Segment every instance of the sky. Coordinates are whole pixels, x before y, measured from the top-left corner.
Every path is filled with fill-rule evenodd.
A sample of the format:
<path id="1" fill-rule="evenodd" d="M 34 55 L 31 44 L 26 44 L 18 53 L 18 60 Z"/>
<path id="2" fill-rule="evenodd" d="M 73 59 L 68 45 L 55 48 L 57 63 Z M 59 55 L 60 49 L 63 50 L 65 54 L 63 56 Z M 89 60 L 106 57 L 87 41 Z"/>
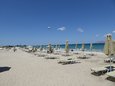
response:
<path id="1" fill-rule="evenodd" d="M 43 44 L 47 44 L 49 43 L 54 44 L 58 44 L 65 43 L 66 40 L 69 40 L 69 43 L 79 43 L 86 42 L 84 43 L 95 42 L 100 42 L 105 40 L 105 36 L 109 33 L 112 34 L 113 39 L 115 39 L 115 0 L 0 0 L 0 45 L 5 45 L 26 44 L 30 45 Z"/>

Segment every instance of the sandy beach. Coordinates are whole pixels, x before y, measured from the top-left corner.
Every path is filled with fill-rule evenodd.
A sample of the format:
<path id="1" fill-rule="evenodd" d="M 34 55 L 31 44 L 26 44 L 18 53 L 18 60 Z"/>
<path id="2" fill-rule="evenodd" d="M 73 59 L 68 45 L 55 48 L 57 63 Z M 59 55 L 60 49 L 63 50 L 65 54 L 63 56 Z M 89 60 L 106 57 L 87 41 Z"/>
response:
<path id="1" fill-rule="evenodd" d="M 101 76 L 95 76 L 91 74 L 91 72 L 90 68 L 93 67 L 99 66 L 104 64 L 103 60 L 105 59 L 105 55 L 101 53 L 101 54 L 91 57 L 93 58 L 87 59 L 80 59 L 81 63 L 72 64 L 66 65 L 62 65 L 57 63 L 57 59 L 51 60 L 44 59 L 43 57 L 38 57 L 32 54 L 24 52 L 24 51 L 18 49 L 15 53 L 11 50 L 8 51 L 4 50 L 0 50 L 0 67 L 4 67 L 6 66 L 11 67 L 10 70 L 2 72 L 0 72 L 0 86 L 114 86 L 115 84 L 115 82 L 113 82 L 106 80 L 106 74 Z"/>
<path id="2" fill-rule="evenodd" d="M 0 86 L 115 86 L 115 0 L 0 0 Z"/>

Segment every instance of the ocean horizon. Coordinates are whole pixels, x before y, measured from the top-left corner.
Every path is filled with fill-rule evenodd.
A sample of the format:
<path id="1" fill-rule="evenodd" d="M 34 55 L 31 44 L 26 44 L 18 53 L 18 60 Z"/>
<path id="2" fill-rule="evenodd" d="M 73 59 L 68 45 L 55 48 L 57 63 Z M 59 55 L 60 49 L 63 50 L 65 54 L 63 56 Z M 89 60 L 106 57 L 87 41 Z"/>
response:
<path id="1" fill-rule="evenodd" d="M 104 48 L 104 44 L 106 43 L 92 43 L 92 51 L 98 51 L 103 52 Z M 86 43 L 86 44 L 83 45 L 85 45 L 85 49 L 86 51 L 90 51 L 90 43 Z M 76 44 L 69 44 L 69 48 L 72 49 L 76 49 Z M 35 45 L 34 47 L 38 48 L 42 46 L 44 48 L 45 48 L 49 45 Z M 78 50 L 81 49 L 82 45 L 82 44 L 77 44 L 77 48 Z M 61 47 L 60 48 L 64 49 L 65 48 L 65 44 L 59 44 L 61 45 L 57 44 Z M 55 45 L 52 45 L 53 49 L 54 48 L 58 45 L 53 44 Z"/>

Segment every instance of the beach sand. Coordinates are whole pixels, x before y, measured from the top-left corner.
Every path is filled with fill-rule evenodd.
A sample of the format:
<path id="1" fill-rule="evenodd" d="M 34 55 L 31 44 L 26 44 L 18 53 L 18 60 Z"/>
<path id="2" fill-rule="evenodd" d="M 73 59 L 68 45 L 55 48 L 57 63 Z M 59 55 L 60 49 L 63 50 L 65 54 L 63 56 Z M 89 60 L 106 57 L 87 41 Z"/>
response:
<path id="1" fill-rule="evenodd" d="M 0 72 L 0 86 L 115 86 L 115 82 L 112 82 L 108 80 L 106 80 L 106 75 L 99 76 L 95 76 L 91 74 L 91 72 L 90 68 L 98 66 L 105 64 L 103 61 L 104 60 L 106 56 L 103 54 L 98 54 L 95 56 L 91 58 L 87 59 L 80 59 L 81 63 L 72 64 L 66 65 L 62 65 L 57 63 L 58 60 L 57 59 L 51 60 L 45 59 L 42 57 L 38 57 L 32 54 L 28 53 L 25 52 L 18 49 L 16 52 L 11 51 L 13 50 L 8 51 L 4 50 L 0 50 L 0 67 L 4 67 L 7 66 L 12 68 L 8 71 Z"/>

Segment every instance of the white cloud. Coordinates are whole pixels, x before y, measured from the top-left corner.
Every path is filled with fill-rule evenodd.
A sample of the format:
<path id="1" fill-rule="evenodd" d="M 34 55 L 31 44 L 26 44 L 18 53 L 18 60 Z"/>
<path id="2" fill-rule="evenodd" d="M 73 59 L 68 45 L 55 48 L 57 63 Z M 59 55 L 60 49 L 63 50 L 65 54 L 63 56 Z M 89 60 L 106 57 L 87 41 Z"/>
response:
<path id="1" fill-rule="evenodd" d="M 56 30 L 63 31 L 67 29 L 65 27 L 61 27 Z"/>
<path id="2" fill-rule="evenodd" d="M 51 29 L 51 27 L 46 27 L 49 29 Z"/>
<path id="3" fill-rule="evenodd" d="M 114 33 L 115 33 L 115 29 L 114 31 L 111 32 Z"/>
<path id="4" fill-rule="evenodd" d="M 85 31 L 81 28 L 78 28 L 77 31 L 83 33 Z"/>

